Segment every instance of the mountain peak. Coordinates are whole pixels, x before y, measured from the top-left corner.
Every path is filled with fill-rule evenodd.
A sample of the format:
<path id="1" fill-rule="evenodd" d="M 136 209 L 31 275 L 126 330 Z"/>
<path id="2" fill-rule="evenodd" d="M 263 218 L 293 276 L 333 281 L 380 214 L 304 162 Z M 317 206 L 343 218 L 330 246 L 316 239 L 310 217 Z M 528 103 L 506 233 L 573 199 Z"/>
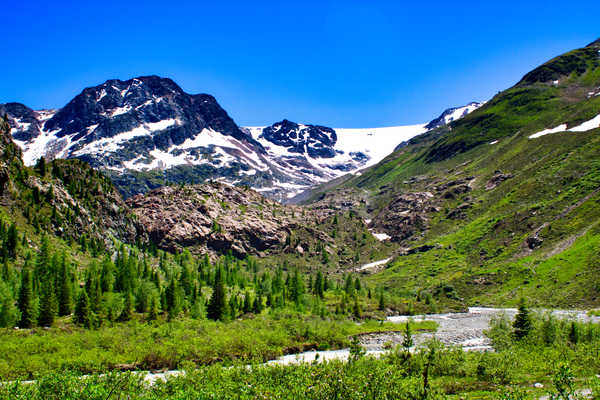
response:
<path id="1" fill-rule="evenodd" d="M 335 130 L 331 128 L 320 126 L 299 124 L 285 119 L 263 129 L 261 136 L 277 146 L 282 146 L 287 148 L 289 152 L 302 154 L 306 153 L 313 158 L 334 158 L 336 153 L 333 148 L 337 141 L 337 136 Z"/>

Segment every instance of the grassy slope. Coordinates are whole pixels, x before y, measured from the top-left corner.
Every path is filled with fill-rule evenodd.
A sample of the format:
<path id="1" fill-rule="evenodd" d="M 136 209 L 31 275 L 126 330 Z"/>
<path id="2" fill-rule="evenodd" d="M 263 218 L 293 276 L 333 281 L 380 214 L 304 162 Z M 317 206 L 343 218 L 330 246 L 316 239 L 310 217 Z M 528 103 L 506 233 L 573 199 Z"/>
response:
<path id="1" fill-rule="evenodd" d="M 587 96 L 600 85 L 600 62 L 597 45 L 592 48 L 579 49 L 557 58 L 530 73 L 516 86 L 499 94 L 481 109 L 447 127 L 417 138 L 359 177 L 352 177 L 339 187 L 370 191 L 374 215 L 399 193 L 428 190 L 436 185 L 453 179 L 474 176 L 473 191 L 448 200 L 440 200 L 441 212 L 430 214 L 431 226 L 422 238 L 402 245 L 437 244 L 437 248 L 428 252 L 398 257 L 391 268 L 370 277 L 372 283 L 401 291 L 410 298 L 420 292 L 431 293 L 438 304 L 448 305 L 450 300 L 444 293 L 469 303 L 512 305 L 521 294 L 530 297 L 533 303 L 548 306 L 590 306 L 600 304 L 600 206 L 600 130 L 575 133 L 563 132 L 532 139 L 527 138 L 533 133 L 565 123 L 571 128 L 600 114 L 600 96 Z M 485 190 L 485 185 L 497 169 L 515 176 L 492 190 Z M 446 218 L 445 212 L 470 199 L 473 205 L 460 220 Z M 543 244 L 531 252 L 525 244 L 527 238 L 538 232 Z M 558 86 L 543 79 L 559 80 Z"/>

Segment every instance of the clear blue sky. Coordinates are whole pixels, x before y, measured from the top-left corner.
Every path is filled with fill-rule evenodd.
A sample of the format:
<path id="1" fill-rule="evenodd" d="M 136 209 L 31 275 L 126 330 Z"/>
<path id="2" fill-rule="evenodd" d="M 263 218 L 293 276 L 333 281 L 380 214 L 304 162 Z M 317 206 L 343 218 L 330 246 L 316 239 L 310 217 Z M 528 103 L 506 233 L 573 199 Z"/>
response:
<path id="1" fill-rule="evenodd" d="M 85 87 L 97 85 L 111 78 L 126 79 L 141 75 L 155 74 L 172 78 L 188 93 L 212 93 L 239 125 L 264 125 L 285 118 L 301 122 L 322 124 L 335 127 L 366 127 L 418 123 L 430 120 L 446 108 L 476 100 L 484 100 L 515 83 L 526 72 L 555 55 L 587 44 L 600 36 L 600 1 L 557 2 L 545 1 L 327 1 L 149 1 L 137 3 L 122 1 L 11 1 L 4 3 L 0 32 L 4 40 L 4 56 L 0 68 L 0 102 L 18 101 L 37 109 L 61 107 Z"/>

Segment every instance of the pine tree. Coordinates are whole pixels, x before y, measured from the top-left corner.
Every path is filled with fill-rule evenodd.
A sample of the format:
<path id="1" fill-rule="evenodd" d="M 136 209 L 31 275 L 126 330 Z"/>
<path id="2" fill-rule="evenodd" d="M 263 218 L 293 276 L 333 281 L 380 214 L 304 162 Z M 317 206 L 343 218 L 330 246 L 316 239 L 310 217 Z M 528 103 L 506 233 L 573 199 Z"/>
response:
<path id="1" fill-rule="evenodd" d="M 213 286 L 213 292 L 210 300 L 208 306 L 207 312 L 208 318 L 215 320 L 223 320 L 226 316 L 226 296 L 224 283 L 223 278 L 223 274 L 222 267 L 218 267 L 216 271 L 215 278 Z"/>
<path id="2" fill-rule="evenodd" d="M 40 311 L 38 320 L 40 326 L 50 326 L 53 324 L 56 317 L 58 313 L 58 303 L 56 297 L 53 283 L 51 279 L 47 279 L 46 281 L 42 283 L 42 290 L 40 298 Z"/>
<path id="3" fill-rule="evenodd" d="M 314 293 L 321 298 L 324 298 L 324 286 L 323 275 L 320 270 L 319 272 L 318 270 L 314 285 Z"/>
<path id="4" fill-rule="evenodd" d="M 355 317 L 355 318 L 360 319 L 361 317 L 361 310 L 360 305 L 358 301 L 358 297 L 355 296 L 354 299 L 353 313 Z"/>
<path id="5" fill-rule="evenodd" d="M 244 295 L 244 298 L 243 311 L 246 315 L 248 313 L 251 311 L 252 305 L 251 301 L 250 294 L 247 290 Z"/>
<path id="6" fill-rule="evenodd" d="M 515 337 L 520 340 L 528 336 L 531 330 L 531 321 L 528 308 L 525 299 L 521 298 L 519 303 L 518 312 L 516 316 L 513 324 L 514 332 Z"/>
<path id="7" fill-rule="evenodd" d="M 407 353 L 414 344 L 414 342 L 412 336 L 412 332 L 411 328 L 410 323 L 411 322 L 407 321 L 405 326 L 405 330 L 402 345 Z"/>
<path id="8" fill-rule="evenodd" d="M 191 295 L 193 287 L 192 282 L 193 281 L 192 274 L 190 267 L 187 264 L 182 267 L 181 280 L 181 285 L 183 289 L 186 296 L 188 297 Z"/>
<path id="9" fill-rule="evenodd" d="M 346 294 L 351 295 L 353 294 L 354 290 L 354 283 L 350 274 L 349 273 L 346 277 L 345 282 L 345 289 Z"/>
<path id="10" fill-rule="evenodd" d="M 569 342 L 574 345 L 578 343 L 580 335 L 579 334 L 579 330 L 577 325 L 575 321 L 572 321 L 570 325 L 569 334 Z"/>
<path id="11" fill-rule="evenodd" d="M 72 292 L 71 279 L 65 254 L 63 252 L 61 261 L 61 265 L 58 282 L 58 316 L 66 316 L 71 314 L 72 310 Z"/>
<path id="12" fill-rule="evenodd" d="M 237 299 L 237 296 L 235 296 L 231 295 L 229 301 L 229 311 L 232 318 L 235 318 L 237 315 L 239 307 Z"/>
<path id="13" fill-rule="evenodd" d="M 253 313 L 257 314 L 257 315 L 261 313 L 263 309 L 263 300 L 261 296 L 256 296 L 253 307 Z"/>
<path id="14" fill-rule="evenodd" d="M 19 241 L 18 236 L 18 232 L 15 224 L 13 222 L 6 233 L 6 237 L 4 241 L 4 248 L 10 258 L 14 258 L 16 256 L 16 252 Z"/>
<path id="15" fill-rule="evenodd" d="M 35 167 L 35 169 L 43 178 L 46 174 L 46 161 L 44 157 L 42 155 L 37 161 Z"/>
<path id="16" fill-rule="evenodd" d="M 357 292 L 360 292 L 362 288 L 361 283 L 358 277 L 357 276 L 354 283 L 354 287 Z"/>
<path id="17" fill-rule="evenodd" d="M 131 291 L 127 291 L 124 295 L 124 300 L 125 298 L 123 310 L 119 319 L 122 321 L 127 321 L 132 319 L 134 314 L 135 299 Z"/>
<path id="18" fill-rule="evenodd" d="M 379 297 L 378 308 L 381 312 L 382 311 L 385 309 L 385 301 L 383 292 L 381 292 Z"/>
<path id="19" fill-rule="evenodd" d="M 31 270 L 26 264 L 23 268 L 21 275 L 21 285 L 19 293 L 18 306 L 21 316 L 18 326 L 24 328 L 31 328 L 35 326 L 37 319 L 33 290 L 32 277 Z"/>
<path id="20" fill-rule="evenodd" d="M 154 295 L 151 297 L 150 304 L 148 314 L 148 320 L 153 321 L 153 320 L 157 320 L 159 315 L 159 301 L 158 296 Z"/>
<path id="21" fill-rule="evenodd" d="M 15 306 L 15 302 L 11 291 L 8 285 L 0 279 L 0 327 L 7 327 L 11 328 L 15 326 L 20 316 L 18 308 Z"/>
<path id="22" fill-rule="evenodd" d="M 296 270 L 289 283 L 290 297 L 291 300 L 298 304 L 300 303 L 302 296 L 305 292 L 305 288 L 304 283 L 297 270 Z"/>
<path id="23" fill-rule="evenodd" d="M 172 276 L 169 284 L 166 289 L 166 293 L 167 311 L 169 315 L 169 320 L 177 316 L 181 310 L 180 307 L 181 303 L 178 283 Z"/>
<path id="24" fill-rule="evenodd" d="M 87 328 L 90 328 L 92 324 L 92 316 L 91 312 L 89 299 L 86 290 L 80 290 L 79 296 L 75 307 L 74 314 L 74 322 L 83 326 Z"/>
<path id="25" fill-rule="evenodd" d="M 113 289 L 115 279 L 114 274 L 114 266 L 108 254 L 104 259 L 102 263 L 101 280 L 101 288 L 102 292 L 111 292 Z"/>
<path id="26" fill-rule="evenodd" d="M 556 340 L 557 334 L 557 329 L 556 322 L 551 314 L 543 321 L 542 327 L 542 333 L 543 339 L 545 344 L 550 345 L 554 344 Z"/>

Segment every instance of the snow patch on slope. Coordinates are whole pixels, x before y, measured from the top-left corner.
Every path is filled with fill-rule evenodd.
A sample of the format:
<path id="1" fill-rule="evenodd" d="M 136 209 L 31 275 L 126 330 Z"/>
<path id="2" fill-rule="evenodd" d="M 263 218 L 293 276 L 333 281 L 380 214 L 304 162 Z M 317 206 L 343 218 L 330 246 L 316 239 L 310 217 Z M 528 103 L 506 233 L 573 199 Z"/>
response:
<path id="1" fill-rule="evenodd" d="M 546 129 L 541 131 L 533 134 L 528 137 L 529 139 L 533 139 L 541 137 L 550 134 L 559 132 L 563 132 L 567 130 L 567 126 L 566 124 L 562 124 L 554 128 L 548 129 Z"/>
<path id="2" fill-rule="evenodd" d="M 387 259 L 382 260 L 362 265 L 362 266 L 357 268 L 357 271 L 369 270 L 370 269 L 386 264 L 390 261 L 391 261 L 391 258 L 387 258 Z"/>
<path id="3" fill-rule="evenodd" d="M 600 128 L 600 115 L 597 116 L 577 126 L 567 129 L 567 124 L 562 124 L 554 128 L 541 131 L 531 135 L 527 138 L 532 139 L 554 133 L 563 132 L 583 132 L 588 131 L 594 129 Z"/>
<path id="4" fill-rule="evenodd" d="M 163 130 L 169 127 L 181 123 L 176 119 L 167 119 L 156 122 L 143 124 L 129 131 L 120 133 L 114 136 L 97 140 L 86 145 L 74 152 L 73 155 L 98 154 L 103 154 L 115 152 L 125 143 L 135 138 L 142 136 L 151 136 L 153 132 Z M 97 127 L 97 124 L 89 127 L 87 131 L 91 132 Z"/>
<path id="5" fill-rule="evenodd" d="M 590 120 L 585 122 L 580 125 L 569 129 L 569 131 L 576 132 L 582 132 L 598 128 L 600 128 L 600 114 L 594 118 Z"/>

